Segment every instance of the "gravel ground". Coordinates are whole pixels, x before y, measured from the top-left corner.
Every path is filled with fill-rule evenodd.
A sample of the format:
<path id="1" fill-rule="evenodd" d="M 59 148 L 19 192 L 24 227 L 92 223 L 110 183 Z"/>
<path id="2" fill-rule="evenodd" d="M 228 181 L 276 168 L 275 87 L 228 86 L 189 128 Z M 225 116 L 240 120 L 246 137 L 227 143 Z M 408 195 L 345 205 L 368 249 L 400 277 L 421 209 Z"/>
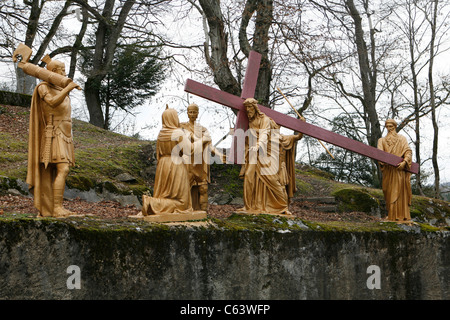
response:
<path id="1" fill-rule="evenodd" d="M 88 214 L 109 219 L 122 218 L 139 213 L 140 210 L 133 206 L 121 206 L 118 202 L 112 201 L 104 201 L 96 203 L 89 202 L 79 199 L 64 200 L 64 207 L 73 212 L 80 214 Z M 5 132 L 12 136 L 11 142 L 20 141 L 26 141 L 28 133 L 28 125 L 29 117 L 27 108 L 3 105 L 0 109 L 0 132 Z M 290 205 L 290 210 L 293 215 L 302 219 L 312 221 L 357 221 L 361 222 L 368 221 L 381 221 L 381 219 L 360 212 L 338 213 L 329 213 L 303 208 L 302 203 L 296 202 Z M 12 194 L 0 194 L 0 215 L 7 213 L 13 213 L 37 215 L 37 211 L 33 205 L 33 199 L 29 197 Z M 216 218 L 228 218 L 240 205 L 210 205 L 208 211 L 208 216 Z M 16 168 L 14 167 L 24 164 L 12 162 L 7 164 L 8 171 Z M 22 151 L 25 153 L 28 151 L 25 144 Z M 6 145 L 4 151 L 8 151 L 8 145 Z"/>
<path id="2" fill-rule="evenodd" d="M 112 201 L 103 201 L 95 203 L 85 201 L 80 199 L 64 200 L 64 207 L 72 212 L 80 214 L 87 214 L 107 219 L 125 218 L 128 216 L 137 214 L 140 210 L 133 206 L 121 206 L 118 202 Z M 290 206 L 291 213 L 295 216 L 304 220 L 321 222 L 330 221 L 355 221 L 360 222 L 381 221 L 380 218 L 374 217 L 361 212 L 333 213 L 322 212 L 310 209 L 306 210 L 296 203 Z M 0 197 L 0 214 L 10 213 L 27 214 L 37 215 L 37 211 L 33 205 L 33 199 L 30 197 L 7 194 Z M 241 206 L 235 205 L 210 205 L 208 211 L 208 215 L 214 218 L 225 219 Z"/>

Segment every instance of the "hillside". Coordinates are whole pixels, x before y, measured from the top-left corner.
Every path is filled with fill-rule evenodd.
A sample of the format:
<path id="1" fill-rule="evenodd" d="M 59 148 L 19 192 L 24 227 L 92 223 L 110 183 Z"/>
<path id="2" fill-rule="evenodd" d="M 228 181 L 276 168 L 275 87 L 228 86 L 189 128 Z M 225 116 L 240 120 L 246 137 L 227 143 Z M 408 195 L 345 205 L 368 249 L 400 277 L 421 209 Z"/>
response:
<path id="1" fill-rule="evenodd" d="M 106 131 L 79 120 L 73 119 L 73 126 L 76 162 L 76 166 L 72 168 L 67 181 L 65 206 L 72 211 L 110 218 L 121 218 L 139 212 L 139 201 L 144 193 L 152 193 L 156 164 L 154 150 L 155 142 L 141 140 Z M 298 163 L 296 171 L 297 192 L 290 206 L 291 212 L 302 220 L 333 223 L 364 223 L 368 224 L 379 223 L 385 215 L 383 196 L 381 190 L 335 182 L 329 174 Z M 17 214 L 32 215 L 36 214 L 25 183 L 26 173 L 29 108 L 0 105 L 0 214 Z M 208 213 L 211 217 L 220 218 L 229 217 L 235 209 L 242 205 L 242 180 L 238 178 L 240 167 L 228 164 L 224 165 L 214 164 L 211 168 L 211 183 L 209 189 L 210 209 Z M 415 221 L 437 228 L 448 228 L 450 224 L 450 203 L 422 197 L 414 196 L 411 212 Z"/>

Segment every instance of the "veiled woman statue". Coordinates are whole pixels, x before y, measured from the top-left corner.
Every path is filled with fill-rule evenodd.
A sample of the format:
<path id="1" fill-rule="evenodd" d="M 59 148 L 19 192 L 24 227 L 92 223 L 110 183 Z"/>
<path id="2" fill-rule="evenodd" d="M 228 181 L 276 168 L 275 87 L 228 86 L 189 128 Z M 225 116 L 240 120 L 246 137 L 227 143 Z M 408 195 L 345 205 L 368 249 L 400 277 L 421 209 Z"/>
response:
<path id="1" fill-rule="evenodd" d="M 168 108 L 162 113 L 162 127 L 157 138 L 156 152 L 157 160 L 157 166 L 155 178 L 153 196 L 143 195 L 142 215 L 181 213 L 189 213 L 193 211 L 190 193 L 190 186 L 188 176 L 188 171 L 185 160 L 189 158 L 193 147 L 188 138 L 180 127 L 179 119 L 176 110 Z"/>

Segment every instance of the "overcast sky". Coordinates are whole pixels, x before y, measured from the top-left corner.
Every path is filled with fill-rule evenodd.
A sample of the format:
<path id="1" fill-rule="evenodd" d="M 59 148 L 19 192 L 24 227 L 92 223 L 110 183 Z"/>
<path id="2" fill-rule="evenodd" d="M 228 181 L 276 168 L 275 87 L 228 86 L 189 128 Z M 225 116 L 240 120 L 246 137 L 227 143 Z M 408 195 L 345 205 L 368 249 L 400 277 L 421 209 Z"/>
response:
<path id="1" fill-rule="evenodd" d="M 199 97 L 187 94 L 184 90 L 184 82 L 189 78 L 215 87 L 211 77 L 206 77 L 197 73 L 190 73 L 179 65 L 175 65 L 170 76 L 163 84 L 161 91 L 144 106 L 137 108 L 135 118 L 131 117 L 124 123 L 128 128 L 122 126 L 121 131 L 128 134 L 139 133 L 141 137 L 151 140 L 155 139 L 161 127 L 161 117 L 166 105 L 177 110 L 181 121 L 187 121 L 186 106 L 190 103 L 197 103 L 200 109 L 199 120 L 200 124 L 208 128 L 215 145 L 234 126 L 235 116 L 231 109 L 219 105 Z M 194 10 L 189 17 L 181 21 L 174 21 L 173 17 L 165 18 L 166 28 L 159 31 L 169 33 L 174 42 L 178 42 L 186 44 L 201 44 L 204 40 L 201 16 Z M 441 171 L 441 182 L 450 182 L 450 131 L 447 127 L 450 123 L 450 111 L 448 107 L 438 109 L 438 117 L 440 124 L 439 151 L 439 163 Z M 193 65 L 197 69 L 206 68 L 202 53 L 198 50 L 178 49 L 180 62 L 189 65 Z M 73 116 L 82 120 L 88 121 L 88 115 L 83 96 L 81 92 L 73 92 L 72 96 Z M 11 73 L 13 69 L 11 64 L 3 65 L 3 70 L 9 71 L 1 74 L 0 82 L 8 82 L 14 77 Z M 450 52 L 441 57 L 440 71 L 450 73 L 450 65 L 446 62 L 450 60 Z M 297 160 L 307 162 L 305 149 L 306 145 L 301 141 L 298 149 Z M 286 103 L 276 107 L 277 111 L 287 114 L 292 108 Z M 66 23 L 73 28 L 75 34 L 78 30 L 75 17 Z M 230 137 L 217 146 L 222 147 L 229 147 L 231 142 Z M 431 160 L 422 167 L 431 170 Z M 315 147 L 320 152 L 324 152 L 318 142 Z M 427 136 L 424 140 L 431 144 L 431 137 Z M 283 129 L 283 133 L 291 133 L 291 130 Z M 314 119 L 307 119 L 308 122 L 314 122 Z M 295 107 L 297 101 L 291 100 Z"/>

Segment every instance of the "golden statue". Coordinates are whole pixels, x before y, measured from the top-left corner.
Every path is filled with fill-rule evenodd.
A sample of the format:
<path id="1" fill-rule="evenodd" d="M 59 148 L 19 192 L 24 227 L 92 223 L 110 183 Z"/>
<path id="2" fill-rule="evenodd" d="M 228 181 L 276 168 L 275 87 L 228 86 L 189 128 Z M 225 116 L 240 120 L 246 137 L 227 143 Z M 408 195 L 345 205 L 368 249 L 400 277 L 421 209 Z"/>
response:
<path id="1" fill-rule="evenodd" d="M 294 152 L 296 143 L 302 136 L 302 134 L 287 136 L 281 135 L 279 131 L 280 127 L 270 118 L 260 111 L 256 99 L 250 98 L 244 101 L 245 108 L 249 121 L 249 133 L 245 143 L 245 163 L 241 169 L 241 175 L 244 179 L 244 207 L 238 210 L 238 212 L 258 214 L 258 213 L 279 214 L 291 215 L 288 208 L 289 202 L 289 198 L 293 196 L 295 189 Z"/>
<path id="2" fill-rule="evenodd" d="M 388 215 L 387 220 L 398 222 L 410 222 L 411 218 L 410 213 L 410 209 L 412 194 L 410 179 L 411 174 L 405 170 L 411 166 L 412 160 L 412 152 L 405 137 L 396 132 L 397 124 L 395 120 L 389 119 L 384 123 L 387 130 L 387 135 L 378 140 L 378 149 L 382 150 L 403 158 L 403 161 L 398 164 L 397 167 L 380 163 L 382 174 L 382 188 L 385 198 Z"/>
<path id="3" fill-rule="evenodd" d="M 211 137 L 207 129 L 201 125 L 196 121 L 198 117 L 199 109 L 196 104 L 190 104 L 187 108 L 187 112 L 189 120 L 188 122 L 181 123 L 181 127 L 187 132 L 191 139 L 191 143 L 195 143 L 196 141 L 203 140 L 203 142 L 192 154 L 190 163 L 188 165 L 188 176 L 190 184 L 193 208 L 197 210 L 202 210 L 207 211 L 208 205 L 208 185 L 210 182 L 210 164 L 209 157 L 212 148 Z"/>
<path id="4" fill-rule="evenodd" d="M 179 119 L 176 110 L 170 108 L 166 108 L 162 115 L 162 128 L 159 133 L 157 139 L 156 153 L 157 159 L 157 166 L 154 185 L 153 196 L 144 195 L 142 211 L 137 215 L 130 217 L 137 218 L 142 218 L 148 221 L 161 222 L 197 220 L 206 218 L 206 211 L 195 211 L 192 206 L 188 168 L 186 163 L 190 157 L 197 144 L 202 144 L 201 140 L 191 143 L 189 138 L 180 127 Z"/>
<path id="5" fill-rule="evenodd" d="M 31 55 L 31 49 L 21 43 L 14 53 L 12 60 L 16 61 L 21 58 L 18 66 L 23 69 L 25 73 L 44 80 L 36 86 L 32 98 L 30 114 L 27 182 L 34 197 L 34 204 L 39 212 L 38 216 L 62 217 L 74 214 L 63 208 L 63 197 L 66 178 L 69 172 L 69 168 L 75 164 L 72 134 L 71 105 L 68 94 L 75 88 L 82 90 L 79 86 L 66 76 L 64 63 L 56 60 L 51 60 L 48 55 L 42 59 L 47 65 L 47 70 L 27 62 Z"/>

